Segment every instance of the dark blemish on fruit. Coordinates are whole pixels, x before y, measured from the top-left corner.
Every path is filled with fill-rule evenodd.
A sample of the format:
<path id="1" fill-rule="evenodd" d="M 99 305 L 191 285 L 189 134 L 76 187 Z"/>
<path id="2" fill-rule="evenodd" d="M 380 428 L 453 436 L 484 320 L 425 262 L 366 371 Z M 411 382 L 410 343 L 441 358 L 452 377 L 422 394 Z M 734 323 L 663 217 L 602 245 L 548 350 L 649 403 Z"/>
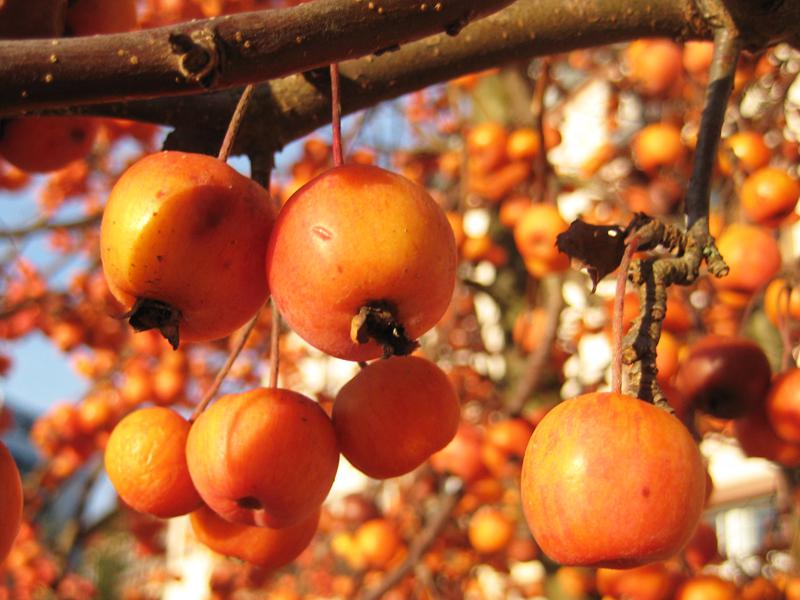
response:
<path id="1" fill-rule="evenodd" d="M 337 272 L 339 273 L 343 273 L 343 269 L 341 265 L 337 265 Z"/>
<path id="2" fill-rule="evenodd" d="M 216 229 L 224 220 L 226 216 L 226 212 L 225 207 L 219 204 L 215 205 L 200 207 L 197 217 L 197 220 L 192 233 L 195 237 L 200 237 Z"/>
<path id="3" fill-rule="evenodd" d="M 159 263 L 163 261 L 163 256 L 161 255 L 156 255 L 156 258 Z"/>
<path id="4" fill-rule="evenodd" d="M 263 505 L 257 498 L 250 496 L 246 497 L 243 497 L 236 500 L 236 504 L 241 508 L 255 510 L 263 509 Z"/>
<path id="5" fill-rule="evenodd" d="M 322 240 L 325 241 L 332 239 L 333 235 L 329 230 L 321 226 L 314 226 L 311 230 L 313 234 Z"/>
<path id="6" fill-rule="evenodd" d="M 301 417 L 301 419 L 303 422 L 307 422 L 308 420 L 308 418 L 306 417 Z"/>
<path id="7" fill-rule="evenodd" d="M 216 227 L 222 221 L 223 217 L 223 212 L 220 210 L 213 210 L 206 213 L 205 224 L 208 230 Z"/>
<path id="8" fill-rule="evenodd" d="M 650 489 L 646 486 L 642 488 L 642 496 L 646 498 L 648 498 L 650 495 Z"/>

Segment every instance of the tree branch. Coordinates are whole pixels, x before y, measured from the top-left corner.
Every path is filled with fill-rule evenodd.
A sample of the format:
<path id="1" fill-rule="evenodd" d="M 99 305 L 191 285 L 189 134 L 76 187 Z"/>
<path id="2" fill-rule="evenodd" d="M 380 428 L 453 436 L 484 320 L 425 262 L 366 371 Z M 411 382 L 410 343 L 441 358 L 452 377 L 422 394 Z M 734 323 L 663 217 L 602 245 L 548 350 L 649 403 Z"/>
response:
<path id="1" fill-rule="evenodd" d="M 457 37 L 441 34 L 403 46 L 400 50 L 340 63 L 343 114 L 349 114 L 379 103 L 460 75 L 527 58 L 650 36 L 663 36 L 675 38 L 711 38 L 711 32 L 690 0 L 651 0 L 646 3 L 632 3 L 616 0 L 565 3 L 561 0 L 518 0 L 514 4 L 496 14 L 468 25 Z M 330 80 L 327 68 L 294 75 L 258 86 L 234 152 L 277 151 L 287 143 L 311 132 L 330 121 Z M 82 111 L 91 114 L 149 121 L 177 127 L 183 140 L 172 146 L 215 154 L 227 122 L 239 96 L 238 90 L 219 93 L 101 106 Z"/>
<path id="2" fill-rule="evenodd" d="M 282 76 L 392 48 L 399 44 L 443 31 L 456 33 L 471 20 L 491 13 L 509 4 L 511 0 L 330 0 L 318 0 L 294 7 L 231 15 L 170 26 L 121 34 L 45 40 L 0 41 L 0 114 L 135 98 L 198 93 L 214 89 L 223 89 Z"/>
<path id="3" fill-rule="evenodd" d="M 457 76 L 518 60 L 645 37 L 661 36 L 676 39 L 711 39 L 715 13 L 705 5 L 721 0 L 654 0 L 632 3 L 626 0 L 585 1 L 541 0 L 518 0 L 507 8 L 467 26 L 457 37 L 441 34 L 402 46 L 400 50 L 341 63 L 343 114 L 348 114 Z M 330 121 L 330 81 L 326 68 L 259 84 L 234 153 L 270 154 Z M 74 108 L 85 100 L 52 98 L 45 104 L 52 109 L 74 107 L 67 111 L 148 121 L 178 128 L 174 146 L 216 154 L 227 123 L 242 90 L 227 90 L 209 94 L 201 85 L 176 87 L 173 66 L 165 67 L 173 77 L 163 94 L 202 94 L 134 101 L 92 107 Z M 775 0 L 768 5 L 741 0 L 723 1 L 749 7 L 749 18 L 736 23 L 745 48 L 800 38 L 800 2 Z M 45 72 L 20 53 L 7 54 L 8 44 L 46 45 L 41 42 L 0 42 L 0 115 L 19 115 L 34 108 L 31 98 L 19 98 L 21 74 L 33 70 L 41 77 Z M 264 67 L 247 60 L 235 69 L 247 81 L 264 80 L 262 69 L 302 70 L 315 63 L 304 56 L 305 48 L 292 47 L 292 61 L 274 66 L 277 51 Z M 117 65 L 113 80 L 103 82 L 106 97 L 142 97 L 138 70 Z M 394 19 L 375 19 L 369 37 L 381 41 L 374 47 L 385 47 L 399 23 Z M 79 53 L 82 68 L 76 81 L 61 75 L 50 84 L 82 88 L 94 65 L 91 58 Z M 339 10 L 354 10 L 357 1 L 323 0 L 302 6 L 337 6 Z M 330 49 L 331 36 L 317 49 L 326 63 L 341 59 L 341 52 Z M 302 24 L 304 36 L 315 27 L 328 28 L 328 22 L 318 17 Z M 229 23 L 236 18 L 262 18 L 263 12 L 227 17 Z M 127 40 L 143 32 L 103 37 Z M 347 45 L 354 41 L 341 35 L 337 43 Z M 281 40 L 286 32 L 269 30 Z M 215 83 L 217 88 L 230 82 L 226 79 Z M 203 21 L 181 27 L 199 27 Z M 243 60 L 238 55 L 225 61 Z M 766 28 L 778 22 L 783 27 Z"/>
<path id="4" fill-rule="evenodd" d="M 688 219 L 687 228 L 691 229 L 695 222 L 703 218 L 708 219 L 711 181 L 717 156 L 718 145 L 728 102 L 732 90 L 741 44 L 737 32 L 725 27 L 715 32 L 714 57 L 710 68 L 709 79 L 702 118 L 702 126 L 698 134 L 692 173 L 686 195 L 686 211 Z"/>

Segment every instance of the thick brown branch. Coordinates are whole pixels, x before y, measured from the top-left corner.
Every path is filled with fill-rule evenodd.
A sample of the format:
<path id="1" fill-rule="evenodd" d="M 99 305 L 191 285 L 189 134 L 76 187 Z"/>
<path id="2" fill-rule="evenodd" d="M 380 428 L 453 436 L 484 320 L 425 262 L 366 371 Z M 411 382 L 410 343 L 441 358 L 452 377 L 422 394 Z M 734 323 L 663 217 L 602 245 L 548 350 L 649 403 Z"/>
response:
<path id="1" fill-rule="evenodd" d="M 403 46 L 400 50 L 341 63 L 342 111 L 347 114 L 460 75 L 527 58 L 649 36 L 663 36 L 677 38 L 711 38 L 711 33 L 690 0 L 651 0 L 645 4 L 618 1 L 565 3 L 561 0 L 518 0 L 514 4 L 496 14 L 469 25 L 457 37 L 441 34 Z M 235 151 L 277 149 L 331 121 L 330 81 L 327 68 L 300 75 L 295 75 L 258 86 Z M 185 143 L 215 154 L 225 126 L 239 96 L 238 90 L 219 93 L 121 104 L 93 109 L 92 114 L 138 119 L 169 125 L 194 134 Z M 208 139 L 198 139 L 198 133 Z"/>
<path id="2" fill-rule="evenodd" d="M 1 41 L 0 49 L 0 114 L 115 100 L 196 93 L 212 89 L 222 89 L 282 76 L 395 47 L 399 44 L 444 31 L 454 34 L 471 20 L 491 13 L 509 4 L 512 0 L 439 0 L 428 2 L 417 0 L 318 0 L 294 7 L 233 15 L 123 34 L 46 40 Z"/>
<path id="3" fill-rule="evenodd" d="M 248 84 L 244 89 L 237 104 L 228 126 L 218 154 L 218 160 L 226 162 L 229 157 L 243 118 L 246 113 L 248 106 L 254 90 L 254 84 Z"/>

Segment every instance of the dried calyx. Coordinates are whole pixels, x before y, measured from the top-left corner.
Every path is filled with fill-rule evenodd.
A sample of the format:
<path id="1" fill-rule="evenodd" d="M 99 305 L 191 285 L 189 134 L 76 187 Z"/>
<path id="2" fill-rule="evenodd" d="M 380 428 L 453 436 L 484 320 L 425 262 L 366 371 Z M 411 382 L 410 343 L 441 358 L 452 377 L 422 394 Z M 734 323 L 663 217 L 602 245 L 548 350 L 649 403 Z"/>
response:
<path id="1" fill-rule="evenodd" d="M 408 355 L 419 347 L 419 343 L 408 337 L 403 326 L 395 317 L 396 307 L 389 301 L 381 300 L 369 302 L 363 306 L 351 321 L 350 335 L 353 342 L 363 344 L 373 340 L 382 347 L 384 359 L 394 355 L 401 356 Z"/>
<path id="2" fill-rule="evenodd" d="M 163 301 L 145 298 L 139 298 L 130 311 L 122 316 L 128 319 L 129 324 L 138 332 L 154 329 L 158 329 L 174 350 L 178 349 L 179 341 L 179 323 L 181 315 L 180 311 Z"/>

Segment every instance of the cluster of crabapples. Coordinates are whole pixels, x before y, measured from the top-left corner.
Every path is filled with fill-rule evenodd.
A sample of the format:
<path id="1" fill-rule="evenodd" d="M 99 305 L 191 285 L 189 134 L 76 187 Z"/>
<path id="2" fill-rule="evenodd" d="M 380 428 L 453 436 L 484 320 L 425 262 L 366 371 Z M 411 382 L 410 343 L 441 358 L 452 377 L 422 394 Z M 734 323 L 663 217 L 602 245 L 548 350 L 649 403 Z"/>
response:
<path id="1" fill-rule="evenodd" d="M 204 155 L 164 152 L 147 156 L 129 168 L 115 184 L 105 209 L 101 231 L 101 258 L 110 291 L 128 310 L 134 329 L 159 329 L 175 348 L 182 341 L 206 341 L 229 335 L 254 315 L 270 294 L 289 326 L 307 342 L 332 356 L 366 365 L 337 395 L 330 418 L 315 401 L 287 389 L 261 388 L 221 397 L 192 422 L 164 406 L 137 410 L 123 419 L 110 435 L 105 454 L 106 469 L 121 498 L 136 510 L 166 518 L 189 513 L 198 538 L 212 549 L 270 569 L 289 562 L 308 544 L 317 526 L 320 507 L 332 485 L 341 453 L 363 473 L 376 478 L 394 477 L 413 470 L 453 438 L 459 425 L 459 400 L 447 376 L 433 362 L 411 354 L 416 339 L 436 324 L 451 302 L 457 258 L 453 231 L 443 211 L 422 187 L 398 175 L 370 165 L 339 166 L 322 172 L 292 194 L 275 218 L 267 191 L 219 160 Z M 551 411 L 533 433 L 522 466 L 522 503 L 532 533 L 546 554 L 564 564 L 628 567 L 666 558 L 683 548 L 693 532 L 705 502 L 705 470 L 695 442 L 677 419 L 659 408 L 619 394 L 590 394 L 567 401 Z M 683 499 L 679 507 L 662 500 L 671 496 Z"/>
<path id="2" fill-rule="evenodd" d="M 189 513 L 198 538 L 212 549 L 269 568 L 289 562 L 308 544 L 317 526 L 320 507 L 332 486 L 341 453 L 362 472 L 376 478 L 394 477 L 413 470 L 454 437 L 460 417 L 458 397 L 445 373 L 431 361 L 410 354 L 417 338 L 435 325 L 448 306 L 455 285 L 456 249 L 452 230 L 442 210 L 422 187 L 378 167 L 360 165 L 338 166 L 322 173 L 296 192 L 276 215 L 267 191 L 216 158 L 180 152 L 163 152 L 147 156 L 129 168 L 113 187 L 103 215 L 100 244 L 103 267 L 110 291 L 127 309 L 134 329 L 159 329 L 175 348 L 181 342 L 212 340 L 229 335 L 254 316 L 270 295 L 288 324 L 310 344 L 336 357 L 363 362 L 385 357 L 366 366 L 338 392 L 330 418 L 317 402 L 288 389 L 262 388 L 222 396 L 192 422 L 168 407 L 145 408 L 130 413 L 113 429 L 104 453 L 108 475 L 123 500 L 135 509 L 164 518 Z"/>

